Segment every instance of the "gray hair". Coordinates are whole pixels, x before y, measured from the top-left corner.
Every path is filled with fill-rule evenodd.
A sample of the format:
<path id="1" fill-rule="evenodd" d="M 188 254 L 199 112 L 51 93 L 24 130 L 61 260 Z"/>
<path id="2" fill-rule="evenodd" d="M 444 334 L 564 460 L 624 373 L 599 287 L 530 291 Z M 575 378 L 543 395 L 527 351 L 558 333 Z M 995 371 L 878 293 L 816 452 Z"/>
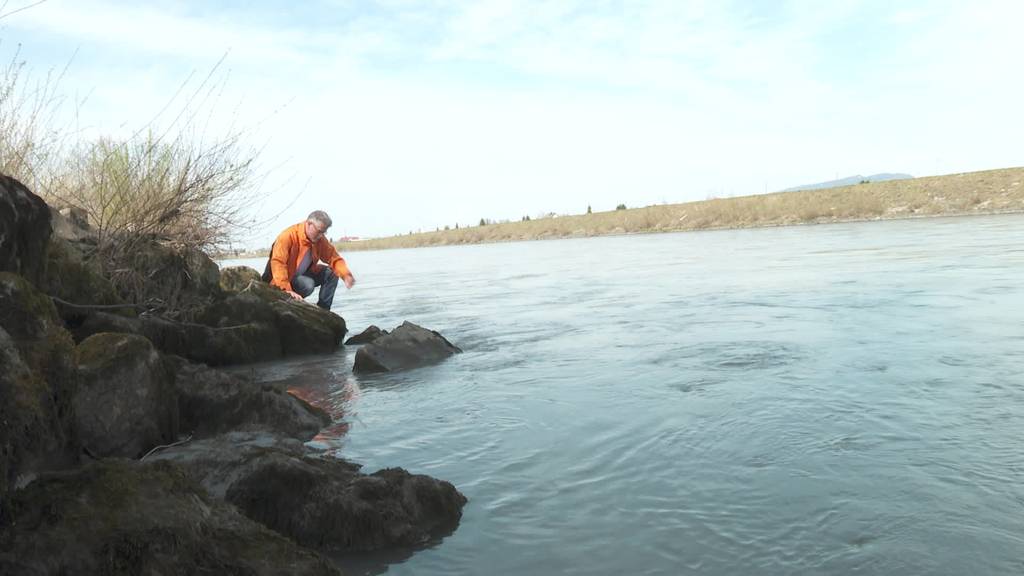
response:
<path id="1" fill-rule="evenodd" d="M 332 226 L 332 220 L 325 211 L 319 210 L 311 212 L 307 218 L 307 221 L 314 221 L 318 223 L 323 226 L 325 230 Z"/>

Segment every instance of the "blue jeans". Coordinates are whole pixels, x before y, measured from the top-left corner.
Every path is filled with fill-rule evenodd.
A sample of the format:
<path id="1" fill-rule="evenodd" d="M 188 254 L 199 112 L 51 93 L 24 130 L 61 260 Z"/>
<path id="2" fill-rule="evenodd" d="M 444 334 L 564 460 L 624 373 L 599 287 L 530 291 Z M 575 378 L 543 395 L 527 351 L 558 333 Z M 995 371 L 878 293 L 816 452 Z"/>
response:
<path id="1" fill-rule="evenodd" d="M 317 306 L 330 311 L 339 279 L 328 266 L 322 266 L 318 273 L 312 273 L 309 271 L 292 279 L 291 284 L 293 290 L 304 298 L 310 295 L 318 285 L 320 288 Z"/>

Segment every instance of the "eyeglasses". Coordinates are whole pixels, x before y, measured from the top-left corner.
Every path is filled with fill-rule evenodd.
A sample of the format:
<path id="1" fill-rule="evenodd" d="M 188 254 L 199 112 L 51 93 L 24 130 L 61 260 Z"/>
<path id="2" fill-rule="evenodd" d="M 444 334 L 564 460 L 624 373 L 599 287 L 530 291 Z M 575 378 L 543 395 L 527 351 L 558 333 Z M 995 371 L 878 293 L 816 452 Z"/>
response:
<path id="1" fill-rule="evenodd" d="M 317 236 L 321 236 L 325 234 L 328 228 L 326 227 L 321 229 L 315 222 L 307 221 L 307 225 L 312 227 L 312 229 L 316 234 Z"/>

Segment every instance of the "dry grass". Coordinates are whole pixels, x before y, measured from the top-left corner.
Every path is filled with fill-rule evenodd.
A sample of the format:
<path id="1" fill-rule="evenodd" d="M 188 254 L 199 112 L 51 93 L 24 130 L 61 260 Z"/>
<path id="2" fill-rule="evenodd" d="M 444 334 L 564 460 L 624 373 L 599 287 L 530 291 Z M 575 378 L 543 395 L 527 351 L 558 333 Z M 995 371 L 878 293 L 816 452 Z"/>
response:
<path id="1" fill-rule="evenodd" d="M 185 253 L 218 248 L 257 224 L 250 218 L 262 195 L 254 169 L 260 151 L 244 144 L 250 135 L 244 130 L 229 129 L 216 135 L 208 131 L 223 84 L 216 75 L 219 65 L 197 84 L 187 79 L 165 107 L 147 125 L 126 137 L 83 139 L 75 127 L 55 125 L 56 118 L 66 118 L 63 99 L 59 95 L 59 75 L 49 74 L 35 81 L 17 54 L 0 73 L 0 171 L 18 179 L 56 208 L 72 207 L 81 211 L 97 233 L 97 242 L 83 255 L 122 288 L 122 296 L 132 302 L 145 302 L 163 287 L 136 259 L 141 250 L 157 241 Z"/>
<path id="2" fill-rule="evenodd" d="M 792 225 L 933 216 L 1002 213 L 1024 211 L 1024 167 L 863 184 L 829 189 L 778 193 L 702 201 L 490 225 L 390 237 L 338 244 L 339 249 L 350 251 L 593 236 L 620 234 Z"/>

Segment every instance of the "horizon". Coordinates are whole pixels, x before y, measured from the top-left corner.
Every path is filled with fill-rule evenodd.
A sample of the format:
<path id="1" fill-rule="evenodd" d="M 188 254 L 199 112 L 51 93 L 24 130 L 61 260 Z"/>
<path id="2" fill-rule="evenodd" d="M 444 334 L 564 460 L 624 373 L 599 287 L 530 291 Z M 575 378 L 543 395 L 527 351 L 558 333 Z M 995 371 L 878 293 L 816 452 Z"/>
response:
<path id="1" fill-rule="evenodd" d="M 261 151 L 260 164 L 267 171 L 261 217 L 270 222 L 238 242 L 241 248 L 267 247 L 280 230 L 320 208 L 332 215 L 338 236 L 378 237 L 550 213 L 571 214 L 612 209 L 765 193 L 862 174 L 908 173 L 918 177 L 1024 166 L 1016 139 L 1024 124 L 1016 109 L 1024 78 L 1013 74 L 1024 40 L 1016 31 L 1024 6 L 1016 2 L 908 2 L 897 8 L 877 1 L 848 1 L 827 6 L 796 0 L 768 7 L 737 2 L 519 2 L 499 0 L 465 3 L 444 0 L 360 2 L 321 0 L 283 9 L 270 2 L 215 4 L 167 0 L 140 6 L 125 1 L 0 2 L 0 58 L 25 60 L 35 80 L 64 70 L 58 88 L 70 99 L 65 111 L 83 137 L 130 134 L 176 108 L 175 93 L 190 92 L 210 74 L 219 91 L 203 110 L 210 135 L 242 127 Z"/>

